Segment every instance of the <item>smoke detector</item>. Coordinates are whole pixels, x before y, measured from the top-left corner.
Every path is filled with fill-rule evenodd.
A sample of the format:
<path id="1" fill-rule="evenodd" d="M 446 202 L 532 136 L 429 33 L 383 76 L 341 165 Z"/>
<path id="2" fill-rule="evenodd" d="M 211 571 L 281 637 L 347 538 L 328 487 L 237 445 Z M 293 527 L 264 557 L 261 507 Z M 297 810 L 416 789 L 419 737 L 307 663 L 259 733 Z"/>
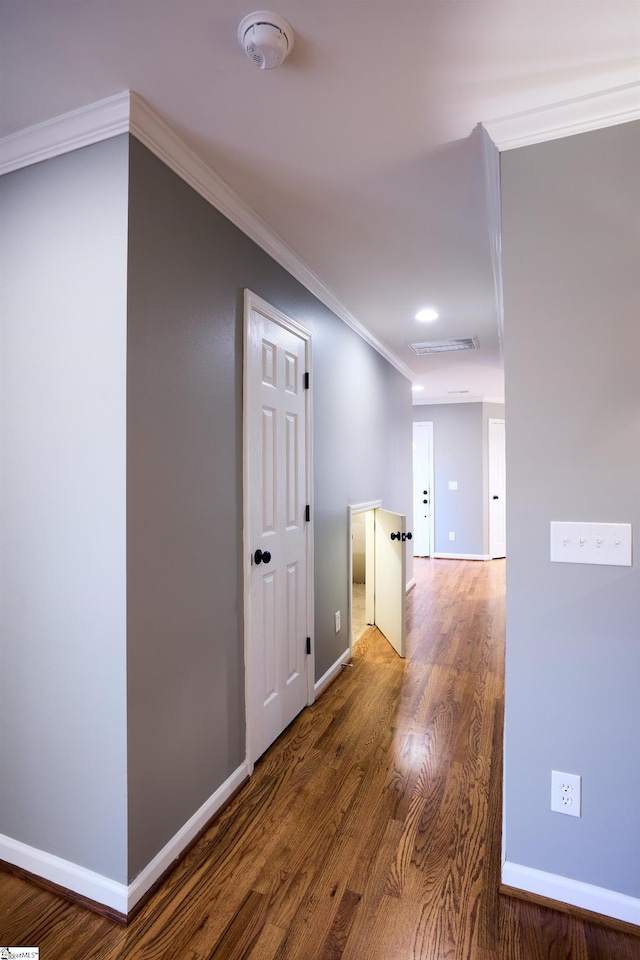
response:
<path id="1" fill-rule="evenodd" d="M 284 19 L 275 14 L 264 11 L 257 11 L 244 17 L 239 26 L 238 31 L 239 41 L 247 56 L 262 69 L 273 69 L 283 62 L 293 47 L 294 39 L 292 28 Z"/>

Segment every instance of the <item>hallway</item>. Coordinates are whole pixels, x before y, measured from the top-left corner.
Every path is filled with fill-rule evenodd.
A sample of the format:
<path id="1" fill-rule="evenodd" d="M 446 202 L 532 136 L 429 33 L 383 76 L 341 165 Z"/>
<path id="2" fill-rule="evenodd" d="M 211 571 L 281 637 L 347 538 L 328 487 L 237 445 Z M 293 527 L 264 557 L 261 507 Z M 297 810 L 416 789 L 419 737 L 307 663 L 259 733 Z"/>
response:
<path id="1" fill-rule="evenodd" d="M 0 872 L 0 943 L 38 945 L 42 960 L 137 960 L 167 957 L 192 960 L 514 960 L 638 960 L 640 939 L 498 895 L 501 848 L 501 775 L 504 645 L 504 561 L 476 562 L 425 559 L 415 561 L 416 588 L 408 595 L 407 659 L 401 661 L 374 627 L 368 629 L 357 646 L 353 663 L 312 707 L 302 712 L 256 766 L 255 774 L 126 929 L 12 876 Z"/>

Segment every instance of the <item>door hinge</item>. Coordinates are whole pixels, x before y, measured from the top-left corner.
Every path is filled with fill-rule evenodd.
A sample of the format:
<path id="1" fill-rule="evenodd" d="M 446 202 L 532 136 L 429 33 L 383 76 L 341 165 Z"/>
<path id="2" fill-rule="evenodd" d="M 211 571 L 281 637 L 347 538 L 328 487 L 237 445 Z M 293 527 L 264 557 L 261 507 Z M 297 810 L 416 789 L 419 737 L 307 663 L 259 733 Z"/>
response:
<path id="1" fill-rule="evenodd" d="M 304 375 L 304 389 L 307 390 L 310 388 L 310 376 L 309 372 L 305 372 Z"/>
<path id="2" fill-rule="evenodd" d="M 310 505 L 306 505 L 305 510 L 305 520 L 306 522 L 310 522 Z"/>
<path id="3" fill-rule="evenodd" d="M 311 655 L 311 638 L 307 636 L 306 641 L 306 651 L 307 655 Z"/>

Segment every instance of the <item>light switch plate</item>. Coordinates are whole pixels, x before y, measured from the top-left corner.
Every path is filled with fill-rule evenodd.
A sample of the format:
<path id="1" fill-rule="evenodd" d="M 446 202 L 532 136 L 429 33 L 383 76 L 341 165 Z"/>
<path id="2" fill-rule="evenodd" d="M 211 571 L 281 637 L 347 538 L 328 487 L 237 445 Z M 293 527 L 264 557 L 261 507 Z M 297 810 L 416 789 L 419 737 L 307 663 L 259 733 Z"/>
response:
<path id="1" fill-rule="evenodd" d="M 550 540 L 550 559 L 554 562 L 579 563 L 603 565 L 615 565 L 632 566 L 632 524 L 551 521 Z"/>
<path id="2" fill-rule="evenodd" d="M 457 490 L 458 488 L 458 484 L 456 480 L 450 480 L 448 483 L 448 489 L 451 490 Z"/>

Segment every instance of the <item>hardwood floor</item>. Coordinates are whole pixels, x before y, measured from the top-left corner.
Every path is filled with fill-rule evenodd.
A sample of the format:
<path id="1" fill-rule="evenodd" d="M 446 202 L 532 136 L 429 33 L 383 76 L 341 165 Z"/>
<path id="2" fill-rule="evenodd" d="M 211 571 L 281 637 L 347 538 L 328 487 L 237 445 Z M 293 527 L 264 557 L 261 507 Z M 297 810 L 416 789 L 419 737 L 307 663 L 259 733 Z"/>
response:
<path id="1" fill-rule="evenodd" d="M 41 960 L 96 960 L 172 958 L 182 960 L 516 960 L 639 960 L 640 940 L 544 908 L 499 896 L 504 614 L 504 563 L 416 560 L 416 587 L 409 596 L 407 660 L 401 661 L 374 627 L 368 630 L 356 648 L 353 670 L 345 670 L 319 701 L 300 715 L 257 765 L 253 778 L 126 929 L 9 875 L 0 873 L 0 944 L 39 945 Z"/>

